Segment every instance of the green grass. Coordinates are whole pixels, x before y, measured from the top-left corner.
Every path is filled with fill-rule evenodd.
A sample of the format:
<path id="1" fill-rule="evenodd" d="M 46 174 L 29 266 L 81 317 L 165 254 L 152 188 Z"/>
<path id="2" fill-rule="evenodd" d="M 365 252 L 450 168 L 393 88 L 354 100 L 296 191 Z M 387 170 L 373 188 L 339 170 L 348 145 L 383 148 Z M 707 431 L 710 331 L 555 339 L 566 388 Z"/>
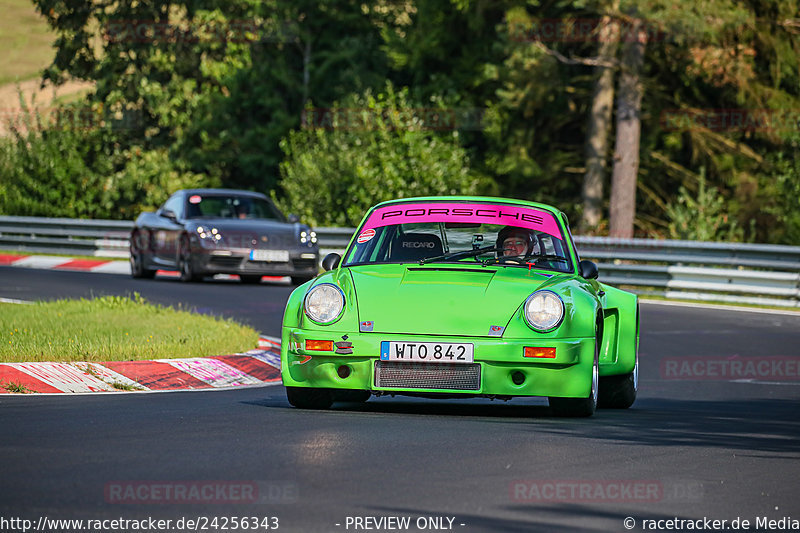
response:
<path id="1" fill-rule="evenodd" d="M 55 35 L 50 29 L 44 19 L 36 10 L 31 0 L 0 0 L 0 49 L 4 58 L 0 63 L 0 84 L 27 80 L 35 77 L 51 62 L 55 54 L 53 47 Z"/>
<path id="2" fill-rule="evenodd" d="M 107 296 L 90 299 L 37 302 L 31 305 L 0 304 L 0 362 L 65 361 L 95 361 L 144 360 L 158 358 L 205 357 L 246 351 L 257 347 L 258 333 L 253 329 L 230 320 L 192 313 L 186 310 L 150 304 L 135 293 L 132 298 Z"/>
<path id="3" fill-rule="evenodd" d="M 17 382 L 8 382 L 0 381 L 0 388 L 6 389 L 8 391 L 14 393 L 23 394 L 34 393 L 22 384 Z"/>

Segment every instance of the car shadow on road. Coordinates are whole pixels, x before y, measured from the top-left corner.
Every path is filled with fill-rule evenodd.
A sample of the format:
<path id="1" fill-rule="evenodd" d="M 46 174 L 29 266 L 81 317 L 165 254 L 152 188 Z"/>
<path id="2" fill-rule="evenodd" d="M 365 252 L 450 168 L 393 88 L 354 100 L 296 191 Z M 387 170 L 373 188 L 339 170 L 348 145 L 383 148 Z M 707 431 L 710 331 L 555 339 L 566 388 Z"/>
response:
<path id="1" fill-rule="evenodd" d="M 638 401 L 630 410 L 599 410 L 589 422 L 599 422 L 603 425 L 601 433 L 584 425 L 576 425 L 565 419 L 552 419 L 544 421 L 546 425 L 537 424 L 537 430 L 558 434 L 647 446 L 681 446 L 718 447 L 727 449 L 751 451 L 751 455 L 771 455 L 776 453 L 800 455 L 800 441 L 796 438 L 800 433 L 800 399 L 763 399 L 738 400 L 648 399 Z"/>
<path id="2" fill-rule="evenodd" d="M 761 455 L 773 457 L 774 453 L 800 455 L 800 416 L 800 399 L 707 400 L 654 398 L 638 400 L 631 409 L 599 409 L 592 418 L 557 418 L 546 404 L 490 402 L 486 400 L 454 400 L 388 399 L 384 398 L 363 403 L 336 403 L 331 410 L 313 412 L 340 416 L 350 414 L 354 415 L 397 414 L 425 417 L 439 417 L 480 419 L 483 423 L 528 424 L 531 431 L 548 433 L 578 438 L 609 441 L 640 446 L 679 446 L 718 447 L 728 449 L 749 451 L 751 456 Z M 274 395 L 256 404 L 275 409 L 292 409 L 281 395 Z"/>

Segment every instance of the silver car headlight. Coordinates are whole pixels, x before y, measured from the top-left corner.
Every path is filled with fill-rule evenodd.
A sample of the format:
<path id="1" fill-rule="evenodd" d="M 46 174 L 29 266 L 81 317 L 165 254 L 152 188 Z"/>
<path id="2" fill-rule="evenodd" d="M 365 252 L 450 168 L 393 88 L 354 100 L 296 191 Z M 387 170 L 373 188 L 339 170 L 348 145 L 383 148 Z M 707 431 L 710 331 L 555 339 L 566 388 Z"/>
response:
<path id="1" fill-rule="evenodd" d="M 196 230 L 200 239 L 204 243 L 215 243 L 219 241 L 222 237 L 220 233 L 217 228 L 211 227 L 202 226 L 198 226 Z"/>
<path id="2" fill-rule="evenodd" d="M 307 244 L 308 246 L 312 246 L 317 243 L 317 236 L 316 232 L 309 230 L 302 230 L 299 237 L 301 244 Z"/>
<path id="3" fill-rule="evenodd" d="M 343 292 L 336 285 L 328 283 L 323 283 L 313 287 L 306 295 L 304 302 L 304 310 L 309 319 L 318 324 L 325 325 L 334 323 L 340 316 L 344 307 L 345 300 Z"/>
<path id="4" fill-rule="evenodd" d="M 524 303 L 524 314 L 527 324 L 533 329 L 542 332 L 552 330 L 560 324 L 564 316 L 564 305 L 562 299 L 554 292 L 547 290 L 533 292 Z"/>

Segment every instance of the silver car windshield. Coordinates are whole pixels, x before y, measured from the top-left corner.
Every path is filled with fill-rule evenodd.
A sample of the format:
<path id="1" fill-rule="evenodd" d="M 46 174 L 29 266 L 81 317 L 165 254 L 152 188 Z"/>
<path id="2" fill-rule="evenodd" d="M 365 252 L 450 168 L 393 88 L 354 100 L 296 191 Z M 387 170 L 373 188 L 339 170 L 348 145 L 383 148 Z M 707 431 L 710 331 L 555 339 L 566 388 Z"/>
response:
<path id="1" fill-rule="evenodd" d="M 200 218 L 227 218 L 250 219 L 262 219 L 284 221 L 282 214 L 268 201 L 255 197 L 231 195 L 205 195 L 195 194 L 189 196 L 187 200 L 187 218 L 193 219 Z"/>

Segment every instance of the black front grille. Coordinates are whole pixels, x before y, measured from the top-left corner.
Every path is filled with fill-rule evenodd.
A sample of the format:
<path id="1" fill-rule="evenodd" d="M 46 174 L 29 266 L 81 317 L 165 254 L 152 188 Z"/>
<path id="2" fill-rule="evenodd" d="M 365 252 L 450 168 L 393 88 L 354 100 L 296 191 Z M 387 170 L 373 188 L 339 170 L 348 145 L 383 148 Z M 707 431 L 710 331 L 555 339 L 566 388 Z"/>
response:
<path id="1" fill-rule="evenodd" d="M 313 259 L 293 259 L 292 264 L 295 269 L 303 269 L 301 270 L 316 268 L 316 261 Z"/>
<path id="2" fill-rule="evenodd" d="M 242 257 L 220 256 L 211 256 L 208 262 L 209 266 L 213 266 L 225 268 L 238 268 L 242 261 Z"/>
<path id="3" fill-rule="evenodd" d="M 479 364 L 421 363 L 375 361 L 375 386 L 381 388 L 418 389 L 428 389 L 468 391 L 480 391 L 480 383 L 481 369 Z"/>

